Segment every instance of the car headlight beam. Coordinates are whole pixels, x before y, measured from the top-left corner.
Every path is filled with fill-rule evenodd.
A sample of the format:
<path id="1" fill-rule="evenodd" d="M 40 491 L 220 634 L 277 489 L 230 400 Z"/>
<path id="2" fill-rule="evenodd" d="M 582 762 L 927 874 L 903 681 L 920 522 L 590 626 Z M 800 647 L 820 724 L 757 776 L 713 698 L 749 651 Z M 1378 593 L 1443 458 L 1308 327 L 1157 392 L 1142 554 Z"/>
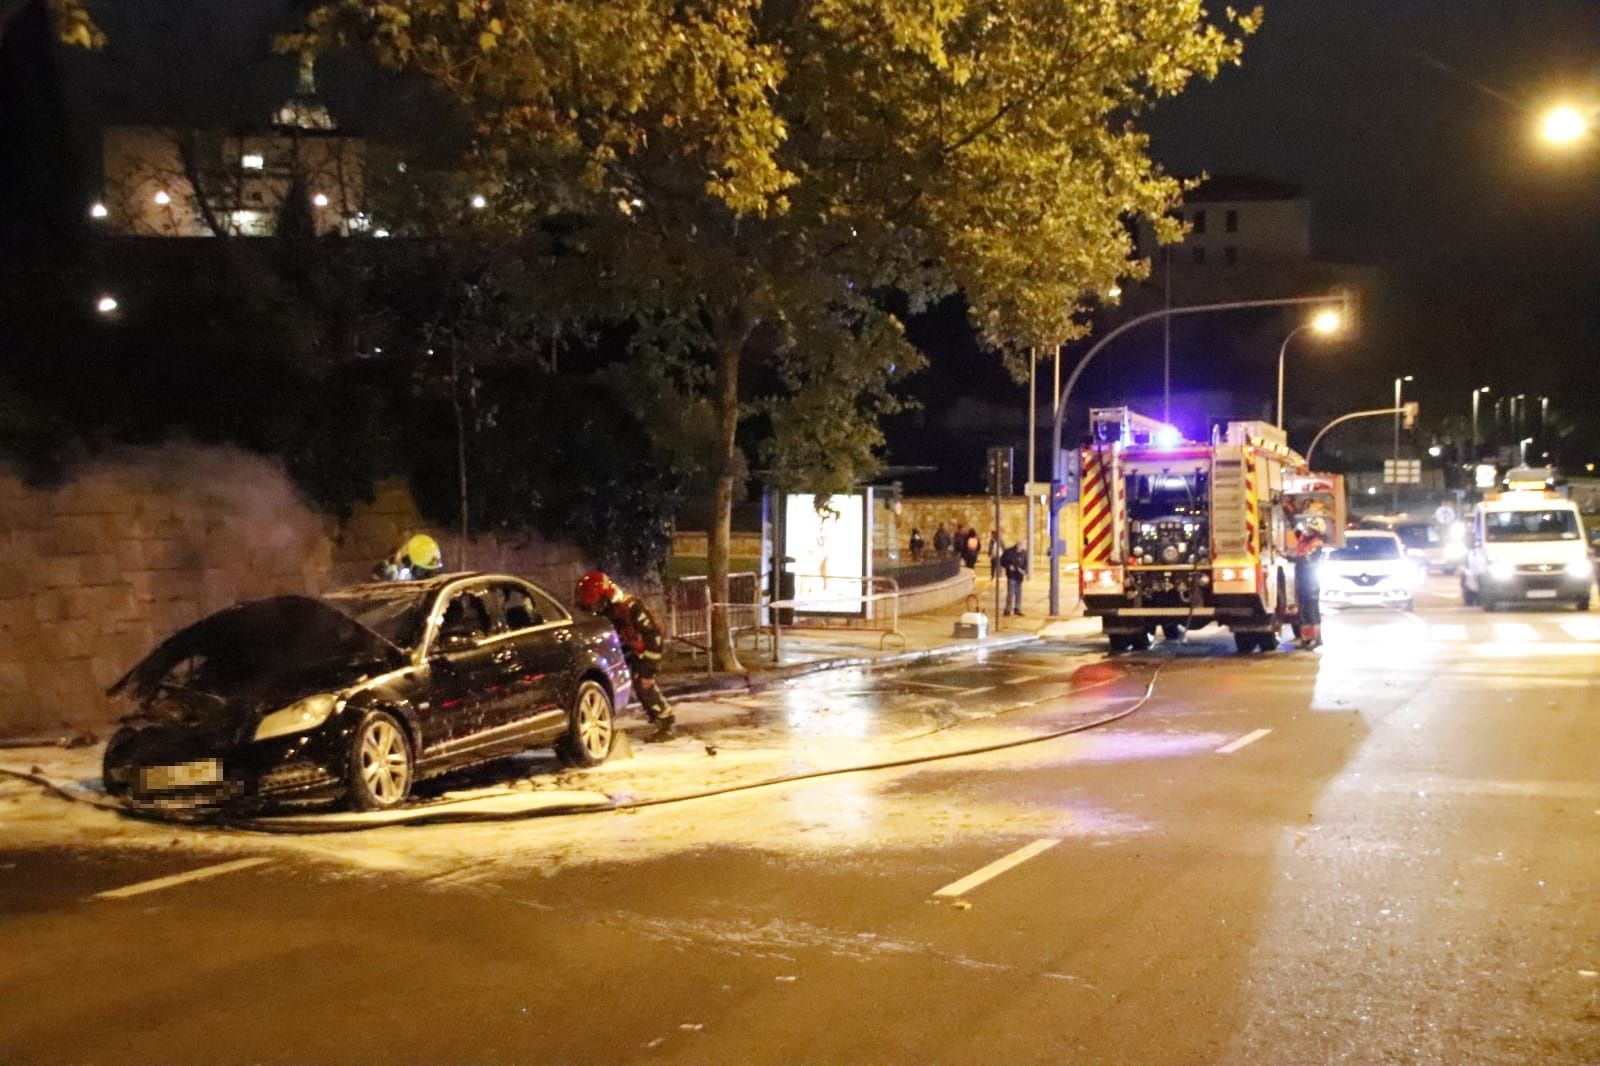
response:
<path id="1" fill-rule="evenodd" d="M 264 716 L 256 728 L 252 739 L 257 741 L 306 732 L 321 726 L 344 702 L 333 695 L 319 694 L 301 700 L 289 706 Z"/>
<path id="2" fill-rule="evenodd" d="M 1591 576 L 1593 564 L 1588 558 L 1583 559 L 1574 559 L 1568 563 L 1566 569 L 1569 576 L 1576 578 L 1587 578 Z"/>
<path id="3" fill-rule="evenodd" d="M 1503 582 L 1512 580 L 1516 574 L 1514 564 L 1502 561 L 1491 564 L 1488 571 L 1489 575 L 1493 580 Z"/>

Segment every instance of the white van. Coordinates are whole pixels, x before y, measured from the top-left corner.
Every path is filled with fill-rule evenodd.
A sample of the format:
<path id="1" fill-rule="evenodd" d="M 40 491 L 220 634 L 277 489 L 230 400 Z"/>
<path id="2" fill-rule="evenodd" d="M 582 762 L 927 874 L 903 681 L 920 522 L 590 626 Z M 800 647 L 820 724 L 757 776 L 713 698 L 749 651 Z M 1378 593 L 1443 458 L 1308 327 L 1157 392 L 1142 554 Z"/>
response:
<path id="1" fill-rule="evenodd" d="M 1548 492 L 1514 491 L 1487 498 L 1474 510 L 1468 554 L 1459 580 L 1464 604 L 1480 604 L 1487 612 L 1507 603 L 1554 601 L 1569 603 L 1579 610 L 1588 610 L 1594 573 L 1577 504 Z"/>

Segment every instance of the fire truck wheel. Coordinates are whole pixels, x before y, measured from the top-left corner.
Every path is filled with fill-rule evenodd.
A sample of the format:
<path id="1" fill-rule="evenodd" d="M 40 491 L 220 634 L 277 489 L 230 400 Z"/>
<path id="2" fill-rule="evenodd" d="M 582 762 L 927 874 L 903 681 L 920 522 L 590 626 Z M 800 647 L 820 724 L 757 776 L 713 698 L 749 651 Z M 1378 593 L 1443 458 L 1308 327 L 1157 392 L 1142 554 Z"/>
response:
<path id="1" fill-rule="evenodd" d="M 1163 623 L 1161 628 L 1163 633 L 1164 639 L 1168 641 L 1177 641 L 1182 639 L 1187 631 L 1186 627 L 1181 623 Z"/>
<path id="2" fill-rule="evenodd" d="M 1109 650 L 1113 653 L 1118 653 L 1126 651 L 1130 649 L 1129 638 L 1127 634 L 1114 633 L 1109 633 L 1108 638 Z"/>
<path id="3" fill-rule="evenodd" d="M 1277 650 L 1278 642 L 1274 633 L 1243 632 L 1235 632 L 1234 637 L 1237 650 L 1239 654 L 1248 654 L 1253 651 L 1260 651 L 1265 652 Z"/>

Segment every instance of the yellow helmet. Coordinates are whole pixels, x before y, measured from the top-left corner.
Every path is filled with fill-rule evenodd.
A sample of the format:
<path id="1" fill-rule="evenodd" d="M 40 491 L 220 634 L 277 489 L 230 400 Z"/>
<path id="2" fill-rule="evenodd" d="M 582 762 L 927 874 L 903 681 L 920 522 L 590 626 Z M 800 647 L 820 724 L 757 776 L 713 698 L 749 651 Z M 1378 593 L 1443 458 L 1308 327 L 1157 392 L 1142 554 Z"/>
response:
<path id="1" fill-rule="evenodd" d="M 443 568 L 443 556 L 439 545 L 435 539 L 425 534 L 416 534 L 409 538 L 400 551 L 401 561 L 408 562 L 413 569 L 432 570 L 439 570 Z"/>

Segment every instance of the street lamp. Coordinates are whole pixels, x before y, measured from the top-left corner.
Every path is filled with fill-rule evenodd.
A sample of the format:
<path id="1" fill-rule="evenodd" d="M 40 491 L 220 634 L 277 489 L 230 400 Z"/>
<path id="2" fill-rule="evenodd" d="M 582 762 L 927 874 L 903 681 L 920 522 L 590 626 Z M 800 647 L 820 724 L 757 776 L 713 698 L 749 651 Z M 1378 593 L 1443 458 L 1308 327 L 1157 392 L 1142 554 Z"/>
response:
<path id="1" fill-rule="evenodd" d="M 1325 337 L 1333 336 L 1342 329 L 1343 319 L 1339 311 L 1329 308 L 1317 313 L 1311 321 L 1296 328 L 1287 335 L 1280 347 L 1278 362 L 1276 424 L 1281 430 L 1284 426 L 1284 393 L 1285 359 L 1287 348 L 1294 337 L 1309 330 Z"/>
<path id="2" fill-rule="evenodd" d="M 96 306 L 96 311 L 102 315 L 110 315 L 117 311 L 119 304 L 115 297 L 108 294 L 104 294 L 97 299 Z"/>
<path id="3" fill-rule="evenodd" d="M 1400 441 L 1402 396 L 1402 386 L 1404 382 L 1414 381 L 1414 375 L 1405 375 L 1394 380 L 1394 401 L 1395 413 L 1393 423 L 1393 477 L 1391 497 L 1391 512 L 1398 515 Z"/>
<path id="4" fill-rule="evenodd" d="M 1591 118 L 1577 107 L 1570 104 L 1561 104 L 1548 109 L 1540 116 L 1538 127 L 1540 138 L 1547 144 L 1559 147 L 1566 147 L 1583 140 L 1591 130 Z"/>
<path id="5" fill-rule="evenodd" d="M 1480 396 L 1491 391 L 1487 385 L 1473 390 L 1471 395 L 1472 403 L 1472 430 L 1471 435 L 1472 449 L 1471 460 L 1475 465 L 1479 460 L 1479 418 Z"/>

